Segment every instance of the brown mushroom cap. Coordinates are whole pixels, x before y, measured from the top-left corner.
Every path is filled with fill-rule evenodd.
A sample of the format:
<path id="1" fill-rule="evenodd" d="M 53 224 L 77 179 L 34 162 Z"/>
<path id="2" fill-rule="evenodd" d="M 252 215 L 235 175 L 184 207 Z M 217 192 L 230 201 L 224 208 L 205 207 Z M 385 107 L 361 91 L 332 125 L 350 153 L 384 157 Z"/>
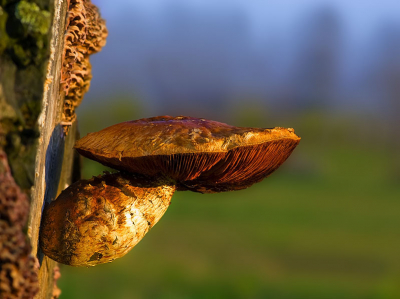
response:
<path id="1" fill-rule="evenodd" d="M 79 180 L 64 190 L 56 200 L 45 206 L 40 230 L 39 243 L 42 250 L 45 254 L 54 260 L 61 263 L 74 266 L 93 266 L 98 264 L 110 262 L 124 255 L 138 243 L 150 229 L 154 226 L 167 210 L 176 187 L 170 181 L 160 178 L 150 180 L 142 176 L 117 173 L 92 178 L 88 180 Z"/>
<path id="2" fill-rule="evenodd" d="M 77 141 L 75 148 L 84 156 L 116 169 L 129 172 L 138 173 L 154 177 L 160 175 L 172 178 L 180 184 L 180 190 L 190 190 L 205 193 L 244 189 L 261 180 L 278 168 L 289 156 L 301 139 L 292 130 L 280 127 L 269 129 L 236 127 L 214 121 L 190 117 L 182 117 L 162 116 L 125 122 L 108 127 L 98 132 L 92 133 Z"/>

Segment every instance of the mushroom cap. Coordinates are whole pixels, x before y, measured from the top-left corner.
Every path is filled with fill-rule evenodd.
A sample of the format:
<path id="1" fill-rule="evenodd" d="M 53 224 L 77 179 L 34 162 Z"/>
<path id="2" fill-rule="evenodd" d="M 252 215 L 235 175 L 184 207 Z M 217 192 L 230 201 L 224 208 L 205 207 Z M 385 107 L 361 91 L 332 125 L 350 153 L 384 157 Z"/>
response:
<path id="1" fill-rule="evenodd" d="M 244 189 L 261 180 L 278 168 L 289 156 L 301 139 L 295 134 L 293 129 L 282 128 L 278 127 L 269 129 L 237 127 L 214 121 L 184 116 L 172 117 L 168 115 L 120 123 L 90 134 L 76 142 L 75 147 L 80 154 L 115 169 L 154 177 L 159 175 L 169 177 L 177 181 L 181 190 L 189 190 L 204 193 L 209 193 Z"/>
<path id="2" fill-rule="evenodd" d="M 142 176 L 116 173 L 95 177 L 89 180 L 79 180 L 63 191 L 56 200 L 45 206 L 42 219 L 39 238 L 40 247 L 45 254 L 54 260 L 61 263 L 74 266 L 94 266 L 98 264 L 110 262 L 117 258 L 121 257 L 134 247 L 159 220 L 167 210 L 176 187 L 172 182 L 161 178 L 154 178 L 150 180 Z"/>

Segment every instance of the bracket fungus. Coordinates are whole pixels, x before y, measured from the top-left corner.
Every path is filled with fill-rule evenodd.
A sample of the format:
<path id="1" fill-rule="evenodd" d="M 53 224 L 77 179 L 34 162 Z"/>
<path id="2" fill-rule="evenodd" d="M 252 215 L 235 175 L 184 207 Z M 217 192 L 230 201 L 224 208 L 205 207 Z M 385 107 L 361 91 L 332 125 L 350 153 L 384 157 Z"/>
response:
<path id="1" fill-rule="evenodd" d="M 91 76 L 91 65 L 89 59 L 89 55 L 99 52 L 105 44 L 108 33 L 105 22 L 100 16 L 98 8 L 88 0 L 69 0 L 68 15 L 66 32 L 64 42 L 64 49 L 61 76 L 62 87 L 65 93 L 65 97 L 63 113 L 64 132 L 68 133 L 68 124 L 76 119 L 75 110 L 81 102 L 85 93 L 89 90 Z"/>
<path id="2" fill-rule="evenodd" d="M 76 266 L 90 266 L 111 261 L 125 254 L 142 239 L 147 232 L 161 217 L 169 205 L 173 192 L 188 190 L 203 193 L 211 193 L 244 189 L 268 176 L 286 160 L 300 141 L 293 129 L 279 128 L 265 129 L 236 127 L 214 121 L 190 117 L 160 116 L 117 124 L 95 133 L 91 133 L 76 142 L 75 147 L 80 154 L 121 172 L 78 181 L 63 191 L 57 199 L 45 207 L 41 224 L 40 245 L 44 253 L 58 262 Z"/>

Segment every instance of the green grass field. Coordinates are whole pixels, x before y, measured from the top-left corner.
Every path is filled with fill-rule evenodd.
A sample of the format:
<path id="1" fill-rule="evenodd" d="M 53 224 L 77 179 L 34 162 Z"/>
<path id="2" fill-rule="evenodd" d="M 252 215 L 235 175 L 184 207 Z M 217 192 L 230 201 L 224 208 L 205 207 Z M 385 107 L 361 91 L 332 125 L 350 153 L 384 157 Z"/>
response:
<path id="1" fill-rule="evenodd" d="M 400 298 L 400 189 L 389 176 L 390 157 L 385 150 L 371 142 L 355 142 L 351 137 L 335 137 L 335 126 L 321 127 L 313 121 L 298 122 L 300 129 L 295 131 L 302 137 L 302 142 L 285 164 L 269 178 L 247 190 L 217 194 L 204 195 L 188 192 L 179 192 L 174 195 L 171 206 L 163 218 L 133 250 L 124 257 L 112 263 L 91 268 L 75 268 L 61 265 L 62 277 L 58 283 L 63 292 L 61 298 L 230 298 L 314 299 L 337 298 L 343 299 L 352 298 L 379 299 Z M 99 174 L 104 167 L 91 162 L 85 162 L 84 175 Z"/>

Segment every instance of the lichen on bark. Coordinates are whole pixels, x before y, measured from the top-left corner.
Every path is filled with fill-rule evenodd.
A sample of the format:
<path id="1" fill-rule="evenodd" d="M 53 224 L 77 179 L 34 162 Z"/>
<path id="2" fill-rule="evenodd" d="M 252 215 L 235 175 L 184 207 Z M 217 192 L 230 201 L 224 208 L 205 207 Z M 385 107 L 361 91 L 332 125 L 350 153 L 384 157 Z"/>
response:
<path id="1" fill-rule="evenodd" d="M 36 33 L 44 35 L 48 32 L 50 26 L 51 18 L 50 12 L 45 10 L 41 10 L 37 4 L 24 1 L 20 1 L 16 6 L 15 11 L 15 15 L 17 19 L 19 19 L 25 31 L 32 33 Z"/>
<path id="2" fill-rule="evenodd" d="M 2 0 L 0 7 L 0 107 L 4 107 L 0 113 L 0 145 L 6 151 L 14 177 L 19 186 L 25 190 L 29 190 L 33 186 L 33 181 L 37 140 L 39 136 L 37 121 L 42 108 L 43 85 L 50 51 L 49 47 L 51 19 L 54 2 L 41 0 L 35 1 L 23 1 Z"/>

